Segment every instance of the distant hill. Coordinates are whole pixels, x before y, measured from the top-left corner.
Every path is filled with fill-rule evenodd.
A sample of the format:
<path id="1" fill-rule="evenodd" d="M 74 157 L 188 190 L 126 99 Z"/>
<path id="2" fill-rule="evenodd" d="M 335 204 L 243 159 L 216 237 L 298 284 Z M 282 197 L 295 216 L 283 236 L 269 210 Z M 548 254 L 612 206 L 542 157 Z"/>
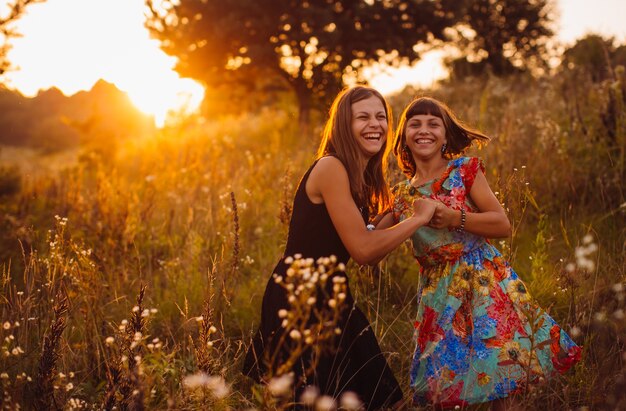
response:
<path id="1" fill-rule="evenodd" d="M 56 88 L 41 91 L 33 98 L 26 97 L 16 91 L 10 90 L 0 85 L 0 144 L 4 145 L 34 148 L 47 152 L 63 150 L 81 145 L 102 142 L 112 142 L 145 136 L 155 132 L 154 119 L 138 110 L 132 103 L 126 93 L 122 92 L 114 85 L 100 79 L 89 91 L 82 91 L 68 97 Z"/>

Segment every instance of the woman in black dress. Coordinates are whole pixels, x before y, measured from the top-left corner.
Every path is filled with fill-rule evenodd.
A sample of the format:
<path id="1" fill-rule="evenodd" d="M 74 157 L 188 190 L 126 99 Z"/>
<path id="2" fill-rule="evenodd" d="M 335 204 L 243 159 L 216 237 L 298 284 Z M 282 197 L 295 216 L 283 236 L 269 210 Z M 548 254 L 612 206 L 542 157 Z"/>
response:
<path id="1" fill-rule="evenodd" d="M 339 310 L 335 318 L 336 336 L 327 342 L 330 347 L 321 352 L 311 345 L 293 362 L 293 349 L 302 346 L 301 335 L 288 332 L 284 326 L 285 314 L 290 308 L 290 293 L 282 280 L 287 275 L 294 256 L 316 261 L 320 258 L 335 256 L 338 264 L 346 264 L 351 256 L 358 264 L 374 264 L 403 242 L 418 228 L 428 223 L 435 209 L 427 200 L 414 203 L 414 215 L 394 227 L 376 231 L 368 222 L 370 213 L 374 214 L 388 207 L 389 198 L 385 176 L 386 162 L 391 146 L 391 117 L 390 108 L 380 93 L 371 88 L 359 86 L 343 90 L 333 102 L 316 160 L 302 178 L 296 191 L 285 251 L 268 282 L 263 296 L 261 323 L 245 358 L 244 373 L 261 383 L 285 373 L 285 361 L 289 359 L 293 364 L 289 369 L 294 381 L 292 391 L 296 405 L 305 385 L 315 385 L 321 394 L 338 398 L 345 392 L 355 392 L 366 409 L 378 409 L 390 406 L 402 400 L 402 392 L 383 355 L 367 319 L 356 306 L 349 289 L 345 272 L 337 269 L 319 290 L 313 304 L 319 311 L 330 306 Z M 329 301 L 336 283 L 342 284 L 341 306 L 336 308 L 335 299 Z M 310 316 L 309 323 L 319 322 L 319 316 Z"/>

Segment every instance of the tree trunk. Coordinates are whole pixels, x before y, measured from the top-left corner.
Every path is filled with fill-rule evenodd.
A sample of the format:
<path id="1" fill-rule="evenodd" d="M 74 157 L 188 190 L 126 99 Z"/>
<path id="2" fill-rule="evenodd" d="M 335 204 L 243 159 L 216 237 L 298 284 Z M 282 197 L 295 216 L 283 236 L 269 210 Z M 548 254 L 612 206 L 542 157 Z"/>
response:
<path id="1" fill-rule="evenodd" d="M 298 102 L 299 107 L 298 118 L 299 130 L 301 135 L 308 138 L 311 136 L 310 114 L 312 102 L 312 93 L 310 89 L 309 90 L 303 80 L 294 84 L 294 88 Z"/>

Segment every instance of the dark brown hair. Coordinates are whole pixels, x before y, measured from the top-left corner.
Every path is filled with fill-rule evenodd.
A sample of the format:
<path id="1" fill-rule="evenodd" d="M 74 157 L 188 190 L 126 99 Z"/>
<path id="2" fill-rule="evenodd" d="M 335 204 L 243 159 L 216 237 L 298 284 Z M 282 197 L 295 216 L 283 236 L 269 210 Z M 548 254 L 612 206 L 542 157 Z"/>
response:
<path id="1" fill-rule="evenodd" d="M 342 162 L 348 173 L 351 193 L 358 206 L 366 206 L 370 213 L 378 213 L 389 206 L 389 194 L 386 178 L 387 162 L 388 155 L 391 150 L 392 128 L 392 118 L 391 109 L 382 95 L 372 88 L 360 86 L 343 89 L 335 99 L 331 106 L 329 114 L 322 136 L 322 140 L 317 153 L 317 159 L 329 155 L 335 156 Z M 387 119 L 388 126 L 384 147 L 368 161 L 365 171 L 361 173 L 359 166 L 359 159 L 362 154 L 356 138 L 352 134 L 352 104 L 366 99 L 373 96 L 377 97 L 382 102 Z"/>
<path id="2" fill-rule="evenodd" d="M 447 146 L 443 154 L 445 158 L 450 158 L 460 155 L 475 142 L 479 145 L 483 144 L 489 141 L 489 137 L 481 132 L 466 125 L 461 121 L 457 117 L 447 105 L 433 98 L 427 97 L 420 97 L 415 99 L 408 105 L 400 116 L 398 128 L 395 135 L 393 146 L 393 151 L 401 170 L 409 177 L 414 177 L 416 170 L 416 166 L 413 157 L 409 151 L 405 149 L 406 143 L 406 124 L 409 119 L 416 115 L 432 115 L 442 119 L 446 132 Z"/>

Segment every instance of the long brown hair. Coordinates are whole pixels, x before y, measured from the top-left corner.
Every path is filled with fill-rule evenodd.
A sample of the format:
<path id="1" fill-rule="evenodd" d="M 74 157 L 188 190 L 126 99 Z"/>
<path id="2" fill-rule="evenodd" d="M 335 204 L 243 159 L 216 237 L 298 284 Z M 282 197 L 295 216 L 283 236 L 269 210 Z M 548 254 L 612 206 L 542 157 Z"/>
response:
<path id="1" fill-rule="evenodd" d="M 322 140 L 317 153 L 317 159 L 329 155 L 335 156 L 342 162 L 348 173 L 351 193 L 358 206 L 367 206 L 370 213 L 377 213 L 387 208 L 389 204 L 389 195 L 386 177 L 388 155 L 391 150 L 392 126 L 392 118 L 391 109 L 382 95 L 377 91 L 371 88 L 362 86 L 355 86 L 341 91 L 332 103 L 329 114 L 322 136 Z M 362 154 L 355 136 L 352 135 L 352 104 L 373 96 L 378 97 L 384 106 L 388 126 L 384 147 L 368 161 L 365 171 L 361 172 L 359 166 L 359 159 Z"/>
<path id="2" fill-rule="evenodd" d="M 462 154 L 474 143 L 481 145 L 489 141 L 491 139 L 481 132 L 468 126 L 458 119 L 449 107 L 445 104 L 433 98 L 427 97 L 420 97 L 413 100 L 405 109 L 400 117 L 398 128 L 394 137 L 393 150 L 401 170 L 409 177 L 414 177 L 416 170 L 416 166 L 413 157 L 406 147 L 406 124 L 409 119 L 416 115 L 432 115 L 442 119 L 446 132 L 447 146 L 444 153 L 442 153 L 445 158 L 452 158 Z"/>

